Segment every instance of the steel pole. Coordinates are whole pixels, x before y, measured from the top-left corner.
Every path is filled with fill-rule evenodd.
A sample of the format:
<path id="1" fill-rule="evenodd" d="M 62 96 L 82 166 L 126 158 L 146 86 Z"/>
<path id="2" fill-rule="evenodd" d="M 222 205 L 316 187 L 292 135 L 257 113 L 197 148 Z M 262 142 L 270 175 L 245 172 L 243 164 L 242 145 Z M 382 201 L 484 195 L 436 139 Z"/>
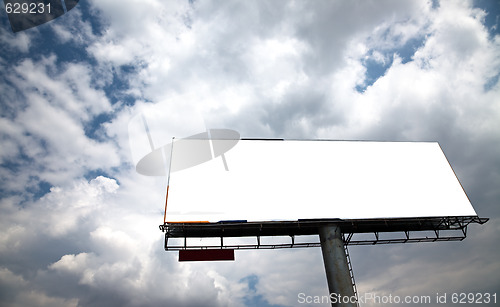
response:
<path id="1" fill-rule="evenodd" d="M 331 224 L 320 227 L 319 234 L 325 269 L 332 305 L 336 307 L 357 306 L 357 299 L 355 295 L 347 261 L 347 257 L 344 249 L 344 245 L 340 228 L 335 224 Z"/>

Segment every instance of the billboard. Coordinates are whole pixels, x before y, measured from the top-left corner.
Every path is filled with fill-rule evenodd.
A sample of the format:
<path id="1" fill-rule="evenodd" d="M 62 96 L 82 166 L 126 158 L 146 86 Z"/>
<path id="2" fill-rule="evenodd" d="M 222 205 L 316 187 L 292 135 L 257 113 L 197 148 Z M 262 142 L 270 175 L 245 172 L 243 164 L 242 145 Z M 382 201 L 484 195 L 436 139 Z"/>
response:
<path id="1" fill-rule="evenodd" d="M 230 149 L 224 153 L 224 159 L 215 157 L 201 164 L 175 171 L 174 166 L 186 159 L 185 144 L 176 150 L 176 143 L 173 144 L 166 217 L 166 222 L 193 222 L 202 221 L 215 222 L 231 220 L 264 221 L 293 221 L 301 219 L 355 219 L 470 216 L 477 215 L 438 143 L 434 142 L 395 142 L 339 141 L 273 140 L 251 140 L 241 139 L 237 143 L 233 140 L 211 140 L 219 146 Z M 192 142 L 190 148 L 202 148 L 206 145 L 207 139 L 183 139 L 182 142 Z"/>

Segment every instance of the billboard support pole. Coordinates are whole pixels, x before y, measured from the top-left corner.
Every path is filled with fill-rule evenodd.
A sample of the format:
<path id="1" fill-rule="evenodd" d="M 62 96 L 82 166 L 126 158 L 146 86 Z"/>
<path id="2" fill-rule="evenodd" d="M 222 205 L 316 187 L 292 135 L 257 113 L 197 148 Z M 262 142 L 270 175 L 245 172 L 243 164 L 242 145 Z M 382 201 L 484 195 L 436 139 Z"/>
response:
<path id="1" fill-rule="evenodd" d="M 352 282 L 348 264 L 347 256 L 344 248 L 344 244 L 340 227 L 335 224 L 329 224 L 319 228 L 319 234 L 325 269 L 331 299 L 333 307 L 358 306 L 357 300 Z"/>

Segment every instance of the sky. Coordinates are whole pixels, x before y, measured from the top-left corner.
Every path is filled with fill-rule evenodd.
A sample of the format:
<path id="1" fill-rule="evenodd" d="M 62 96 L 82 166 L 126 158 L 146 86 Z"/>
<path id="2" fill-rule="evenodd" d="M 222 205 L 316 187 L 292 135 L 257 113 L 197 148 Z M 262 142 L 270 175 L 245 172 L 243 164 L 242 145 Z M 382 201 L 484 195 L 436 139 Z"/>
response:
<path id="1" fill-rule="evenodd" d="M 134 166 L 151 148 L 137 120 L 146 117 L 155 149 L 168 143 L 172 136 L 183 137 L 211 128 L 234 129 L 244 138 L 274 138 L 394 141 L 438 141 L 479 216 L 491 218 L 485 225 L 470 225 L 467 239 L 460 242 L 358 246 L 349 247 L 359 294 L 426 297 L 447 294 L 447 304 L 432 303 L 428 306 L 451 306 L 452 293 L 498 293 L 500 289 L 500 206 L 500 6 L 497 0 L 465 1 L 380 0 L 376 1 L 237 1 L 81 0 L 75 8 L 58 18 L 37 27 L 13 34 L 4 9 L 0 14 L 0 306 L 325 306 L 329 304 L 301 303 L 300 296 L 326 296 L 328 292 L 320 248 L 277 250 L 237 251 L 234 262 L 178 263 L 176 252 L 166 252 L 158 225 L 162 223 L 166 178 L 138 175 Z M 361 306 L 382 306 L 367 301 Z"/>

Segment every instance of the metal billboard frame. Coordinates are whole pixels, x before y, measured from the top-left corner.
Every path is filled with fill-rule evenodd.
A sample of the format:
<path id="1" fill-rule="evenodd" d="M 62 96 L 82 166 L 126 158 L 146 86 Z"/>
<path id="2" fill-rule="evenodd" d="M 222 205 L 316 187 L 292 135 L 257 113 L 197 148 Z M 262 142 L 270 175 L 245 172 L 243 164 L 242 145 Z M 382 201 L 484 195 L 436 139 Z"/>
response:
<path id="1" fill-rule="evenodd" d="M 234 221 L 211 223 L 165 223 L 159 226 L 160 230 L 165 233 L 164 247 L 166 251 L 197 249 L 268 249 L 291 248 L 320 247 L 321 243 L 317 241 L 311 242 L 295 242 L 295 236 L 317 235 L 321 227 L 330 224 L 335 224 L 339 226 L 343 235 L 344 245 L 366 245 L 427 242 L 450 241 L 461 241 L 466 238 L 468 225 L 472 223 L 485 224 L 489 219 L 476 216 L 463 216 L 461 217 L 433 217 L 390 219 L 369 219 L 347 220 L 336 219 L 256 222 Z M 220 244 L 204 245 L 191 245 L 187 243 L 187 238 L 220 238 Z M 261 242 L 261 236 L 290 237 L 290 243 L 266 244 Z M 228 244 L 224 242 L 224 238 L 255 238 L 255 244 Z M 399 234 L 400 238 L 394 237 L 384 238 L 383 233 Z M 183 238 L 182 244 L 171 243 L 173 238 Z M 373 236 L 357 238 L 359 234 L 369 234 Z M 428 231 L 425 235 L 420 233 Z"/>

